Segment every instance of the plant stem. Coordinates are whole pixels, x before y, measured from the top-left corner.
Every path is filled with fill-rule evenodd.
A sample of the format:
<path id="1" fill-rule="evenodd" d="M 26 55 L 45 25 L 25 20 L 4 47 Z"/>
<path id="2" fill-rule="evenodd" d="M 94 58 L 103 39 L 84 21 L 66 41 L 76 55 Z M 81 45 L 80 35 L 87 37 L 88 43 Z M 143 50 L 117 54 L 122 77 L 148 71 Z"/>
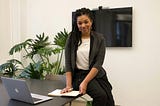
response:
<path id="1" fill-rule="evenodd" d="M 25 47 L 24 50 L 25 50 L 28 55 L 29 53 Z M 32 63 L 36 63 L 33 59 L 32 57 L 31 60 L 34 62 Z"/>

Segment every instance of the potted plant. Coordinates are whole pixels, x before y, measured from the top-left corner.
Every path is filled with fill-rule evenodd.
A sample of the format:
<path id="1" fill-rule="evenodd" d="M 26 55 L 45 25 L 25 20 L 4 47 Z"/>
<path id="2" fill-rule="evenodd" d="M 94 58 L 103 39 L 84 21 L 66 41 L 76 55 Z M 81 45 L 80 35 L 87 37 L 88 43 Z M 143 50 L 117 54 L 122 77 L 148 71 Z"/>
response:
<path id="1" fill-rule="evenodd" d="M 20 66 L 21 64 L 22 69 L 18 69 L 12 68 L 16 70 L 16 71 L 11 71 L 12 74 L 10 74 L 5 68 L 3 63 L 2 65 L 0 65 L 1 68 L 0 69 L 1 72 L 7 74 L 11 77 L 15 75 L 15 72 L 19 70 L 23 71 L 16 77 L 34 78 L 39 79 L 44 79 L 47 74 L 62 74 L 64 73 L 64 69 L 61 65 L 62 60 L 63 52 L 65 45 L 66 40 L 69 34 L 68 33 L 64 28 L 64 31 L 61 31 L 57 33 L 54 38 L 54 43 L 53 45 L 50 41 L 49 43 L 49 37 L 44 34 L 45 33 L 37 35 L 35 39 L 28 39 L 21 43 L 17 44 L 10 49 L 9 54 L 12 55 L 17 52 L 25 51 L 25 55 L 23 57 L 31 60 L 29 64 L 25 67 L 22 62 L 19 61 Z M 53 55 L 57 55 L 54 57 L 56 57 L 53 62 L 49 58 Z M 5 64 L 9 64 L 8 62 Z M 14 64 L 14 65 L 18 65 L 16 64 Z M 38 56 L 38 60 L 37 58 Z M 13 65 L 13 61 L 12 63 Z M 6 73 L 7 71 L 8 73 Z M 18 63 L 18 60 L 17 61 Z"/>
<path id="2" fill-rule="evenodd" d="M 16 77 L 16 74 L 15 73 L 19 70 L 24 70 L 19 67 L 23 67 L 24 68 L 23 64 L 18 60 L 14 59 L 10 59 L 12 60 L 9 60 L 5 63 L 0 65 L 0 69 L 1 73 L 3 76 L 12 77 Z"/>
<path id="3" fill-rule="evenodd" d="M 63 55 L 66 42 L 67 38 L 69 34 L 66 30 L 65 28 L 64 30 L 57 33 L 54 38 L 54 44 L 52 44 L 56 46 L 56 48 L 54 50 L 57 55 L 57 59 L 55 63 L 54 61 L 54 69 L 53 67 L 51 73 L 49 73 L 46 75 L 46 79 L 51 79 L 56 76 L 53 75 L 60 75 L 64 74 L 64 66 L 61 66 L 62 60 Z"/>

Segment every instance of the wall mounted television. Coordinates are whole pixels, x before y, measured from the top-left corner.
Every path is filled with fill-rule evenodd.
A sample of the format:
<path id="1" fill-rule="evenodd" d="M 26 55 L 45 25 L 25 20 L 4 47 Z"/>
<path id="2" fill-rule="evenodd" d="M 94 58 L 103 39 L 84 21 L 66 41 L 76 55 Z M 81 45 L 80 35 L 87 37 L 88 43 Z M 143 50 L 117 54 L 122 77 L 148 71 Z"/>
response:
<path id="1" fill-rule="evenodd" d="M 99 33 L 102 33 L 106 40 L 106 47 L 132 47 L 132 7 L 114 8 L 102 8 L 101 5 L 98 9 L 92 10 L 91 10 L 93 14 L 95 24 L 94 22 L 94 30 Z M 72 12 L 72 27 L 73 25 L 73 21 L 75 13 L 76 12 Z"/>

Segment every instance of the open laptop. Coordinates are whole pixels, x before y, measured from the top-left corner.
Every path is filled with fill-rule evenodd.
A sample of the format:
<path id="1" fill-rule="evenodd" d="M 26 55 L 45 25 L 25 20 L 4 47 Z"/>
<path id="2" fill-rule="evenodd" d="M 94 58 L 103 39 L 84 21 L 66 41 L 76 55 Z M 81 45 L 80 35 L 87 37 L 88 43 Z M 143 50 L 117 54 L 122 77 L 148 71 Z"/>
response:
<path id="1" fill-rule="evenodd" d="M 29 89 L 25 80 L 16 79 L 4 77 L 1 77 L 2 83 L 5 87 L 11 99 L 12 99 L 25 102 L 28 103 L 35 104 L 46 101 L 52 99 L 52 97 L 45 96 L 37 94 L 35 94 L 31 93 Z"/>

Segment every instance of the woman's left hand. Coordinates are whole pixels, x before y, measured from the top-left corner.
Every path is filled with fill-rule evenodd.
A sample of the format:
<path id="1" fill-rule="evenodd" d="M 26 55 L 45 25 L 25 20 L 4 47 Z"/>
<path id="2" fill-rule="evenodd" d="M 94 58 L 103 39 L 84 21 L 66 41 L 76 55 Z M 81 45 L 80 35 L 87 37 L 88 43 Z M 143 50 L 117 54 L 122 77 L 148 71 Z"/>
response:
<path id="1" fill-rule="evenodd" d="M 87 83 L 83 81 L 80 85 L 79 88 L 79 90 L 81 94 L 85 94 L 87 89 Z"/>

